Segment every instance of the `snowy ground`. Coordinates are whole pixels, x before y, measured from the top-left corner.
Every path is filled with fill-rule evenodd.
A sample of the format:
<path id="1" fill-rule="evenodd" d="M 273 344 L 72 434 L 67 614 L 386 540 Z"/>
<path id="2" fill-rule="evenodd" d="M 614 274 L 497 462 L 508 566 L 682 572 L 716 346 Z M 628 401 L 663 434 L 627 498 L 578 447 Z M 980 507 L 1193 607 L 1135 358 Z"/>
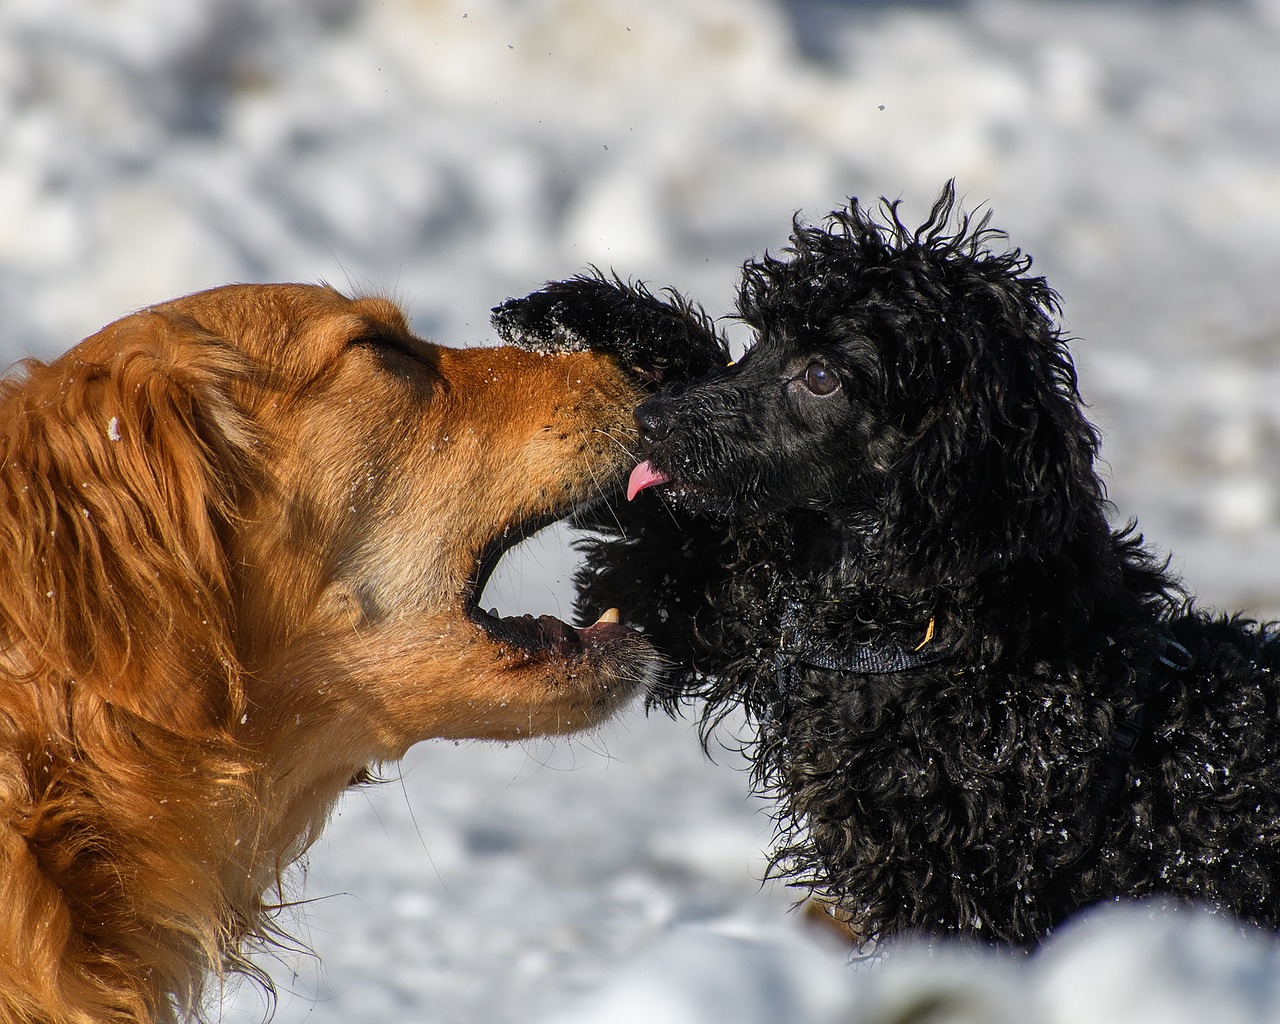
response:
<path id="1" fill-rule="evenodd" d="M 902 196 L 920 218 L 943 180 L 955 176 L 970 208 L 984 202 L 1063 294 L 1084 390 L 1105 433 L 1112 498 L 1168 550 L 1208 603 L 1276 614 L 1280 606 L 1280 117 L 1280 3 L 973 1 L 967 4 L 816 0 L 352 0 L 5 0 L 0 15 L 0 357 L 55 353 L 132 307 L 230 280 L 326 280 L 350 290 L 388 292 L 404 303 L 418 329 L 450 344 L 487 343 L 489 306 L 593 262 L 693 293 L 716 312 L 727 309 L 740 261 L 784 241 L 793 210 L 819 216 L 850 194 Z M 709 997 L 716 977 L 765 979 L 764 957 L 820 1001 L 829 962 L 799 939 L 786 894 L 758 883 L 771 826 L 730 754 L 708 764 L 687 725 L 630 714 L 592 737 L 511 747 L 421 744 L 389 785 L 352 795 L 313 855 L 297 932 L 316 953 L 277 965 L 280 1023 L 541 1020 L 601 986 L 674 973 Z M 523 610 L 565 610 L 565 540 L 556 536 L 508 566 L 494 599 Z M 229 1024 L 258 1020 L 264 1004 L 247 988 L 213 1011 Z M 817 1003 L 794 1020 L 821 1019 Z M 741 944 L 748 933 L 777 945 Z"/>

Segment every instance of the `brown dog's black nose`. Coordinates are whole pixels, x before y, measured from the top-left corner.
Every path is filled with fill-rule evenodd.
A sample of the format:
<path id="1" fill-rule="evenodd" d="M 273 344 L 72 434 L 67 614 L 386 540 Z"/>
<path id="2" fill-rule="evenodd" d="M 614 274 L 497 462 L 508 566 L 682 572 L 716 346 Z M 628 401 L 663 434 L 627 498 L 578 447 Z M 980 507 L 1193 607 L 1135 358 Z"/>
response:
<path id="1" fill-rule="evenodd" d="M 670 434 L 674 425 L 674 417 L 668 405 L 655 397 L 643 403 L 635 410 L 634 417 L 642 442 L 653 443 L 666 439 Z"/>

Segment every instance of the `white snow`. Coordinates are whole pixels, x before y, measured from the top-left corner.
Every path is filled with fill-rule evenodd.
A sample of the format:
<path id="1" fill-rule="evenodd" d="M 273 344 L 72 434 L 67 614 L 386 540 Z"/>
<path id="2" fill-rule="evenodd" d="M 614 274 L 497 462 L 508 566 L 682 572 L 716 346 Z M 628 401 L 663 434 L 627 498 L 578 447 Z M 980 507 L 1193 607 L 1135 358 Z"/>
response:
<path id="1" fill-rule="evenodd" d="M 690 292 L 718 313 L 728 309 L 740 261 L 784 242 L 795 209 L 817 218 L 850 195 L 904 197 L 908 215 L 922 218 L 943 180 L 954 175 L 970 209 L 984 203 L 1063 295 L 1084 390 L 1106 435 L 1105 457 L 1120 516 L 1136 515 L 1210 605 L 1280 612 L 1280 117 L 1280 3 L 1005 0 L 917 3 L 821 0 L 293 0 L 5 0 L 0 15 L 0 356 L 53 355 L 130 308 L 227 281 L 320 280 L 401 300 L 420 331 L 452 344 L 488 343 L 490 306 L 593 263 Z M 806 948 L 785 892 L 758 884 L 771 826 L 731 754 L 707 763 L 690 726 L 631 713 L 592 737 L 515 746 L 420 744 L 391 784 L 351 795 L 313 855 L 295 931 L 317 956 L 287 956 L 273 969 L 281 990 L 277 1022 L 513 1021 L 592 1011 L 594 1020 L 620 1020 L 640 991 L 709 1021 L 708 1001 L 758 990 L 757 1020 L 764 1000 L 792 991 L 795 1020 L 824 1020 L 828 955 Z M 1141 916 L 1036 962 L 1060 964 L 1059 979 L 1099 978 L 1120 963 L 1123 983 L 1086 982 L 1113 1009 L 1130 988 L 1140 1006 L 1117 1020 L 1262 1020 L 1280 1005 L 1254 968 L 1275 954 L 1185 915 L 1170 928 Z M 567 610 L 564 539 L 553 537 L 503 571 L 494 600 L 524 610 Z M 1023 985 L 1054 991 L 1054 971 L 993 965 L 975 976 L 966 963 L 959 978 L 1011 1005 Z M 908 992 L 954 977 L 941 964 L 851 973 L 850 993 L 902 978 Z M 213 1012 L 236 1024 L 261 1017 L 262 998 L 244 986 Z M 1112 1009 L 1064 1000 L 1061 1019 L 1105 1020 Z M 1179 940 L 1223 958 L 1157 956 Z M 1150 993 L 1167 979 L 1186 995 L 1163 1003 Z M 904 1019 L 863 1002 L 860 1019 Z"/>

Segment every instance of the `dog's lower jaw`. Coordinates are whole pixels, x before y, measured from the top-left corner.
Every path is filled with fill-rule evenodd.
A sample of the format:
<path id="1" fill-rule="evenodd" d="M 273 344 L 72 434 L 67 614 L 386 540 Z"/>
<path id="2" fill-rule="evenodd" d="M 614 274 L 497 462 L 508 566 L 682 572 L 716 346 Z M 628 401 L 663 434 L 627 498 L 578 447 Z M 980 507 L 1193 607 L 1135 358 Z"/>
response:
<path id="1" fill-rule="evenodd" d="M 477 718 L 465 725 L 466 738 L 517 740 L 539 735 L 563 735 L 598 726 L 655 686 L 660 676 L 661 659 L 649 641 L 633 631 L 601 633 L 588 627 L 580 631 L 581 645 L 568 657 L 550 652 L 531 653 L 515 646 L 502 656 L 503 667 L 482 700 L 472 703 Z"/>

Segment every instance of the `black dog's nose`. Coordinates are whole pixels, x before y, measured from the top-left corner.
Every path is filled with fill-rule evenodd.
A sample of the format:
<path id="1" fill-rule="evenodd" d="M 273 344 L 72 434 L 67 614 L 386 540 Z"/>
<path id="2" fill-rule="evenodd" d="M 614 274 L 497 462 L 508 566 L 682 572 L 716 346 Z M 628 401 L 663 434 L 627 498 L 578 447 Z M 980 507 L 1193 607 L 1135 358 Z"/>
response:
<path id="1" fill-rule="evenodd" d="M 640 405 L 633 414 L 642 442 L 653 443 L 666 439 L 670 434 L 674 426 L 674 415 L 668 404 L 657 398 L 653 398 Z"/>

